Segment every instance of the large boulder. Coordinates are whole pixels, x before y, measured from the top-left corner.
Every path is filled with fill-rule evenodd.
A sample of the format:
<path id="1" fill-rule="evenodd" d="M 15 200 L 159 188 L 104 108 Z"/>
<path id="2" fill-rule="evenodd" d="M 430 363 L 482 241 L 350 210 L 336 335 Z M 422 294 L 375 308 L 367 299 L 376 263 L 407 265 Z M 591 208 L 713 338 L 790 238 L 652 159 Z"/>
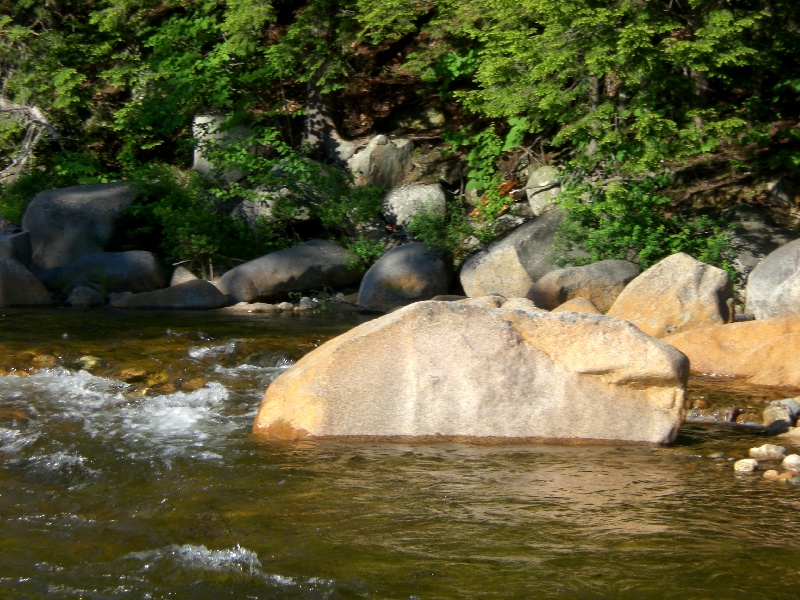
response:
<path id="1" fill-rule="evenodd" d="M 401 183 L 412 167 L 412 161 L 411 157 L 414 145 L 412 141 L 404 139 L 390 140 L 385 135 L 378 135 L 370 141 L 364 149 L 356 153 L 347 162 L 348 167 L 355 177 L 355 184 L 360 185 L 370 184 L 387 189 L 392 189 Z"/>
<path id="2" fill-rule="evenodd" d="M 782 246 L 800 237 L 796 231 L 791 231 L 777 226 L 772 220 L 768 212 L 760 207 L 741 204 L 734 207 L 725 214 L 734 224 L 729 245 L 732 266 L 738 274 L 737 293 L 744 295 L 744 287 L 749 275 L 762 259 Z"/>
<path id="3" fill-rule="evenodd" d="M 749 275 L 746 288 L 746 312 L 754 314 L 757 319 L 776 318 L 791 315 L 800 315 L 800 240 L 795 240 L 773 251 L 756 266 Z"/>
<path id="4" fill-rule="evenodd" d="M 417 242 L 396 247 L 384 254 L 367 272 L 362 279 L 358 299 L 358 305 L 369 310 L 384 312 L 421 300 L 428 300 L 448 292 L 450 276 L 446 265 L 438 255 L 430 251 L 424 243 Z"/>
<path id="5" fill-rule="evenodd" d="M 122 292 L 140 293 L 166 287 L 167 281 L 163 268 L 155 255 L 146 251 L 129 251 L 125 252 L 111 252 L 86 255 L 66 265 L 41 271 L 38 275 L 47 288 L 57 295 L 67 297 L 77 286 L 88 286 L 99 290 L 106 294 Z"/>
<path id="6" fill-rule="evenodd" d="M 413 183 L 396 187 L 389 191 L 384 198 L 382 206 L 382 212 L 386 221 L 395 227 L 406 227 L 415 215 L 428 211 L 444 215 L 446 210 L 446 197 L 440 184 Z"/>
<path id="7" fill-rule="evenodd" d="M 334 242 L 323 240 L 312 240 L 303 244 L 266 255 L 238 266 L 224 274 L 217 283 L 220 290 L 234 298 L 236 302 L 249 302 L 272 299 L 282 296 L 291 291 L 302 291 L 328 287 L 337 288 L 349 286 L 359 281 L 362 271 L 358 265 L 358 257 Z"/>
<path id="8" fill-rule="evenodd" d="M 556 199 L 560 191 L 559 170 L 552 166 L 543 166 L 532 171 L 529 176 L 526 183 L 525 190 L 531 209 L 536 216 L 540 215 L 553 207 Z"/>
<path id="9" fill-rule="evenodd" d="M 608 315 L 630 321 L 646 333 L 659 337 L 706 325 L 727 323 L 730 319 L 732 303 L 732 285 L 729 277 L 725 271 L 701 262 L 684 253 L 677 253 L 666 258 L 651 267 L 630 282 L 621 293 L 608 311 Z"/>
<path id="10" fill-rule="evenodd" d="M 312 351 L 272 383 L 266 393 L 254 423 L 254 433 L 290 439 L 311 436 L 434 436 L 484 438 L 547 438 L 640 441 L 663 443 L 674 441 L 683 416 L 684 387 L 689 367 L 685 356 L 673 348 L 646 335 L 628 323 L 602 316 L 482 307 L 473 302 L 419 302 L 359 326 Z"/>
<path id="11" fill-rule="evenodd" d="M 507 236 L 491 244 L 487 248 L 472 255 L 464 262 L 460 272 L 460 278 L 463 289 L 467 295 L 473 297 L 496 293 L 509 297 L 524 297 L 535 282 L 547 273 L 558 268 L 552 260 L 552 247 L 555 235 L 563 216 L 561 212 L 551 211 L 523 224 Z"/>
<path id="12" fill-rule="evenodd" d="M 116 233 L 126 207 L 132 203 L 137 193 L 135 189 L 124 183 L 109 183 L 48 190 L 38 193 L 30 202 L 23 217 L 22 228 L 29 231 L 32 248 L 32 266 L 36 269 L 49 269 L 70 263 L 87 254 L 102 252 L 108 248 Z"/>
<path id="13" fill-rule="evenodd" d="M 216 168 L 208 159 L 206 155 L 211 147 L 225 148 L 235 143 L 245 142 L 252 134 L 252 130 L 246 126 L 230 124 L 227 116 L 209 114 L 207 115 L 196 115 L 193 120 L 192 129 L 195 144 L 192 169 L 204 176 L 210 176 Z M 223 178 L 229 182 L 237 182 L 244 178 L 245 173 L 237 170 L 231 170 L 223 174 Z"/>
<path id="14" fill-rule="evenodd" d="M 164 289 L 136 294 L 121 294 L 110 302 L 111 306 L 115 308 L 136 309 L 166 309 L 205 310 L 225 307 L 231 305 L 232 301 L 215 286 L 207 280 L 196 279 L 174 285 Z"/>
<path id="15" fill-rule="evenodd" d="M 800 388 L 800 371 L 797 358 L 800 354 L 800 317 L 785 317 L 783 318 L 708 326 L 665 337 L 664 341 L 674 346 L 689 357 L 692 373 L 704 376 L 741 379 L 751 384 L 780 387 Z"/>
<path id="16" fill-rule="evenodd" d="M 0 307 L 13 306 L 34 306 L 49 305 L 53 303 L 51 295 L 42 283 L 20 262 L 12 258 L 0 259 Z"/>
<path id="17" fill-rule="evenodd" d="M 27 268 L 31 265 L 32 249 L 29 232 L 24 231 L 5 235 L 0 235 L 0 260 L 5 259 L 15 259 Z"/>
<path id="18" fill-rule="evenodd" d="M 640 271 L 636 264 L 623 260 L 605 260 L 590 265 L 575 267 L 570 267 L 548 273 L 534 283 L 527 295 L 536 305 L 547 310 L 551 310 L 574 298 L 588 298 L 600 312 L 606 312 L 629 282 L 639 275 Z"/>

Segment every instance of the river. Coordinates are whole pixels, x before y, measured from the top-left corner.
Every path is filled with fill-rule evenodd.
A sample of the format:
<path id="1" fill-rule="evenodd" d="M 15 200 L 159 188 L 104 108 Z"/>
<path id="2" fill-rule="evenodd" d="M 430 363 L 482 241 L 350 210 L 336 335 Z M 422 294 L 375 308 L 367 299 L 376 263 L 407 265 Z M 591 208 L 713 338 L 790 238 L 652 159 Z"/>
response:
<path id="1" fill-rule="evenodd" d="M 2 309 L 0 318 L 0 444 L 0 598 L 153 599 L 200 598 L 795 598 L 798 590 L 800 487 L 734 474 L 731 460 L 745 456 L 749 447 L 771 441 L 757 430 L 718 424 L 687 424 L 674 446 L 335 442 L 272 443 L 251 436 L 250 425 L 268 382 L 317 344 L 358 324 L 355 315 L 290 316 Z"/>

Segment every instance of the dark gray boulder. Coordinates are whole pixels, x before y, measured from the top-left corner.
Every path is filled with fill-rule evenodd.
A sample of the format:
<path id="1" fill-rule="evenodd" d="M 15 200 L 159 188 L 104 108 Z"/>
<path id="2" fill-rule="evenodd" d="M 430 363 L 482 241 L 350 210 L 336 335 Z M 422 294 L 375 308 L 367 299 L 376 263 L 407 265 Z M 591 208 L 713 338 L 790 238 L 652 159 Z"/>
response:
<path id="1" fill-rule="evenodd" d="M 29 232 L 25 231 L 6 235 L 0 235 L 0 259 L 15 259 L 27 268 L 30 267 L 32 255 L 32 249 Z"/>
<path id="2" fill-rule="evenodd" d="M 237 302 L 249 302 L 274 299 L 292 291 L 305 291 L 326 287 L 339 288 L 353 285 L 361 279 L 362 271 L 358 264 L 359 257 L 334 242 L 323 240 L 312 240 L 303 244 L 266 255 L 238 266 L 224 274 L 216 284 L 222 292 L 231 296 Z"/>
<path id="3" fill-rule="evenodd" d="M 13 306 L 39 306 L 52 304 L 53 300 L 49 292 L 36 277 L 19 261 L 10 258 L 0 260 L 0 307 Z"/>
<path id="4" fill-rule="evenodd" d="M 449 272 L 443 260 L 436 254 L 430 251 L 424 243 L 418 242 L 396 247 L 385 254 L 367 271 L 361 283 L 358 299 L 359 306 L 369 310 L 386 312 L 394 308 L 448 293 L 450 280 Z"/>
<path id="5" fill-rule="evenodd" d="M 165 287 L 167 283 L 163 268 L 154 254 L 144 251 L 129 251 L 127 252 L 111 252 L 86 255 L 66 265 L 41 271 L 38 275 L 47 288 L 56 294 L 67 297 L 76 286 L 88 286 L 99 290 L 106 294 L 126 291 L 136 293 L 149 291 Z"/>
<path id="6" fill-rule="evenodd" d="M 601 313 L 606 312 L 629 282 L 639 275 L 640 271 L 636 264 L 624 260 L 607 260 L 583 266 L 567 268 L 549 272 L 534 283 L 526 296 L 539 307 L 550 311 L 573 298 L 585 298 L 590 300 Z"/>
<path id="7" fill-rule="evenodd" d="M 42 191 L 32 199 L 23 216 L 22 228 L 30 232 L 32 251 L 32 266 L 36 269 L 48 269 L 71 263 L 82 256 L 105 251 L 114 237 L 123 215 L 123 209 L 132 203 L 138 191 L 123 183 L 108 183 Z"/>
<path id="8" fill-rule="evenodd" d="M 75 308 L 87 308 L 101 306 L 105 304 L 106 297 L 103 292 L 93 287 L 80 285 L 74 288 L 69 295 L 65 302 L 68 305 Z"/>
<path id="9" fill-rule="evenodd" d="M 188 281 L 163 289 L 135 294 L 121 294 L 111 300 L 110 305 L 115 308 L 138 309 L 170 309 L 193 310 L 204 310 L 220 308 L 229 306 L 234 303 L 213 284 L 206 280 L 197 279 Z"/>
<path id="10" fill-rule="evenodd" d="M 737 285 L 737 292 L 743 292 L 745 284 L 750 273 L 762 259 L 780 247 L 800 237 L 797 232 L 781 228 L 774 223 L 765 209 L 758 207 L 746 205 L 739 205 L 728 211 L 727 216 L 734 224 L 729 246 L 732 259 L 731 265 L 739 275 L 739 281 Z"/>

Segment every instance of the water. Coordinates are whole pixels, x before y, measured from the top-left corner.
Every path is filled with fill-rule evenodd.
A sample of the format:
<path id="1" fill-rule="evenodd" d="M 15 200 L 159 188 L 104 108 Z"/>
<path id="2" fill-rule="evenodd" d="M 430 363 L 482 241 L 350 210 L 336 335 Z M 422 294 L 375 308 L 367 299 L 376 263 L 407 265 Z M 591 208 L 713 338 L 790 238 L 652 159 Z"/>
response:
<path id="1" fill-rule="evenodd" d="M 769 439 L 754 429 L 708 424 L 686 425 L 676 446 L 520 444 L 510 445 L 323 442 L 271 443 L 250 436 L 250 424 L 268 382 L 313 346 L 356 324 L 356 317 L 245 316 L 6 310 L 1 313 L 0 363 L 15 373 L 0 378 L 0 598 L 604 598 L 796 598 L 800 487 L 734 475 L 731 460 Z M 97 359 L 88 373 L 75 367 L 86 355 Z"/>

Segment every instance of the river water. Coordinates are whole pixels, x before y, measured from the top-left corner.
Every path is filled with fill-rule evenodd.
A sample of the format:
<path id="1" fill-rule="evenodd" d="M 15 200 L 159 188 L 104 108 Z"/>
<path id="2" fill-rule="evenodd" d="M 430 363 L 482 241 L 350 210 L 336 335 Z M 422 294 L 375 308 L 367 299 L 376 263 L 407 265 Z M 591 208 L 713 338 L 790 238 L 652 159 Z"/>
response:
<path id="1" fill-rule="evenodd" d="M 128 313 L 96 311 L 2 309 L 0 317 L 0 401 L 0 598 L 209 598 L 795 598 L 798 594 L 800 487 L 768 482 L 757 476 L 734 476 L 731 461 L 770 439 L 752 428 L 689 423 L 674 446 L 331 442 L 270 443 L 250 436 L 250 426 L 267 383 L 317 344 L 357 324 L 358 316 L 237 316 L 202 313 Z"/>

